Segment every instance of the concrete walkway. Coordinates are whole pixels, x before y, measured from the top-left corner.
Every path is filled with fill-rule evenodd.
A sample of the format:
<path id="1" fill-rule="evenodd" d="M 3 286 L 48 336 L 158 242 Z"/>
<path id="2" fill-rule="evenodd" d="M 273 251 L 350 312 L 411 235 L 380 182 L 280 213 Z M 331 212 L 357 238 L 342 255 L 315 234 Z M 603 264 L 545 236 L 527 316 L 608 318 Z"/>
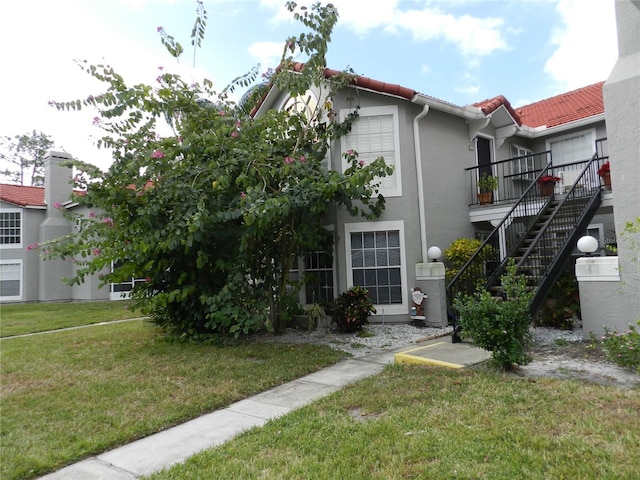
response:
<path id="1" fill-rule="evenodd" d="M 224 409 L 207 414 L 185 423 L 69 466 L 40 478 L 50 480 L 130 480 L 162 470 L 183 461 L 192 455 L 208 448 L 223 444 L 238 434 L 251 428 L 261 426 L 269 420 L 286 414 L 359 380 L 378 374 L 389 364 L 394 363 L 397 354 L 408 351 L 412 353 L 419 349 L 421 358 L 430 358 L 432 364 L 447 363 L 461 359 L 456 364 L 472 365 L 484 361 L 487 357 L 487 352 L 464 343 L 452 344 L 450 336 L 439 339 L 351 359 L 235 403 Z"/>

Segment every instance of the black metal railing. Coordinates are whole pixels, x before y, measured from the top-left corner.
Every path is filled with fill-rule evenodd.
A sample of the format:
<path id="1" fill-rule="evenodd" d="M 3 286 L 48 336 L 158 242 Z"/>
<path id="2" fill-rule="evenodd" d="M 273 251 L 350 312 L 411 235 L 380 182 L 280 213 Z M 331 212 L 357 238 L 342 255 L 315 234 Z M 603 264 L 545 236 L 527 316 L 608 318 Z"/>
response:
<path id="1" fill-rule="evenodd" d="M 476 205 L 480 203 L 477 194 L 481 191 L 478 187 L 478 180 L 483 174 L 492 175 L 498 179 L 498 186 L 493 192 L 491 203 L 496 204 L 512 203 L 521 197 L 526 190 L 532 185 L 540 172 L 551 163 L 551 151 L 546 151 L 538 153 L 517 157 L 484 165 L 466 168 L 469 176 L 470 194 L 470 200 L 469 205 Z"/>
<path id="2" fill-rule="evenodd" d="M 582 163 L 582 168 L 572 184 L 556 199 L 557 203 L 543 224 L 535 225 L 529 236 L 533 237 L 528 245 L 520 247 L 518 251 L 510 252 L 510 257 L 519 255 L 517 265 L 519 273 L 526 275 L 535 293 L 531 303 L 532 312 L 536 311 L 559 276 L 575 248 L 578 238 L 583 234 L 601 202 L 601 185 L 598 173 L 599 167 L 607 159 L 594 156 L 585 166 L 583 161 L 576 164 L 576 171 Z M 558 168 L 566 168 L 565 164 Z M 491 279 L 494 284 L 497 280 Z"/>
<path id="3" fill-rule="evenodd" d="M 472 293 L 478 285 L 488 289 L 498 286 L 500 277 L 505 269 L 509 258 L 516 259 L 519 272 L 527 276 L 533 289 L 546 295 L 545 287 L 560 271 L 568 255 L 567 250 L 570 245 L 574 245 L 578 235 L 584 230 L 599 204 L 601 185 L 597 170 L 609 159 L 595 155 L 591 160 L 554 167 L 550 162 L 539 171 L 501 222 L 485 240 L 477 251 L 446 286 L 449 302 L 460 293 Z M 549 196 L 542 196 L 536 184 L 543 175 L 561 178 Z M 537 292 L 531 307 L 537 308 L 540 296 Z M 540 288 L 544 282 L 545 288 Z"/>

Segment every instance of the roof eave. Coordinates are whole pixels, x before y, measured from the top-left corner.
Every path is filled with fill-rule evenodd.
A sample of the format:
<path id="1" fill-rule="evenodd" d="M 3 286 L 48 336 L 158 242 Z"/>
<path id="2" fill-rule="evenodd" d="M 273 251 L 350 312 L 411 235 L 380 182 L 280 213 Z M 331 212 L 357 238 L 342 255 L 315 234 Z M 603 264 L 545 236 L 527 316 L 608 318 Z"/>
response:
<path id="1" fill-rule="evenodd" d="M 565 123 L 551 127 L 542 126 L 534 127 L 523 125 L 517 135 L 529 138 L 537 138 L 543 136 L 548 136 L 567 131 L 573 129 L 588 126 L 601 121 L 605 120 L 605 113 L 599 113 L 601 114 L 594 115 L 570 122 Z"/>

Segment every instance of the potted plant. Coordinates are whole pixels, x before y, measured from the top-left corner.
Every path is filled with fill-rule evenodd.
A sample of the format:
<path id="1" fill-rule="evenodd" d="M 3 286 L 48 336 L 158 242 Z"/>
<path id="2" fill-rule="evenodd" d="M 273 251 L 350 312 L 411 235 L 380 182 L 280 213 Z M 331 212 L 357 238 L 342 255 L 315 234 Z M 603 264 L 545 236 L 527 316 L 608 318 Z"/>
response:
<path id="1" fill-rule="evenodd" d="M 482 173 L 482 174 L 478 180 L 477 185 L 479 190 L 478 197 L 478 201 L 481 205 L 491 203 L 491 200 L 493 191 L 497 189 L 498 185 L 498 178 L 494 176 L 490 175 L 486 173 Z"/>
<path id="2" fill-rule="evenodd" d="M 599 168 L 598 173 L 601 178 L 602 182 L 602 183 L 607 190 L 611 190 L 610 166 L 610 162 L 606 162 Z"/>
<path id="3" fill-rule="evenodd" d="M 551 175 L 544 175 L 537 180 L 537 184 L 539 189 L 540 195 L 544 196 L 548 196 L 552 194 L 555 188 L 555 184 L 559 182 L 562 178 Z"/>

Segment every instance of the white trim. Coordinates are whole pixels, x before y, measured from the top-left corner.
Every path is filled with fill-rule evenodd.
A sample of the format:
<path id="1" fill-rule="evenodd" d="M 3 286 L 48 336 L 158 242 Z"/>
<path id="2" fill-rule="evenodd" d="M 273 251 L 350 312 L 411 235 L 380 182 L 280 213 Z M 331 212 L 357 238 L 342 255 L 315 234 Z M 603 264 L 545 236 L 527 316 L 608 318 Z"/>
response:
<path id="1" fill-rule="evenodd" d="M 363 107 L 358 110 L 359 118 L 388 115 L 392 115 L 393 129 L 394 155 L 394 171 L 392 176 L 395 180 L 396 185 L 393 187 L 387 187 L 381 186 L 379 192 L 385 197 L 402 197 L 401 155 L 399 133 L 398 105 L 388 105 L 390 106 Z M 347 115 L 355 111 L 355 109 L 341 109 L 339 113 L 340 115 L 340 121 L 344 121 Z M 341 137 L 340 142 L 341 148 L 341 152 L 347 152 L 347 143 L 348 134 Z M 343 173 L 345 169 L 345 163 L 341 159 L 339 168 L 335 169 Z"/>
<path id="2" fill-rule="evenodd" d="M 347 280 L 347 288 L 353 287 L 353 272 L 351 264 L 351 244 L 350 246 L 351 233 L 378 231 L 399 231 L 400 251 L 400 257 L 401 263 L 400 267 L 402 304 L 384 304 L 374 305 L 377 311 L 377 315 L 399 315 L 408 313 L 408 296 L 406 263 L 406 255 L 404 229 L 404 221 L 401 220 L 397 221 L 362 222 L 350 223 L 344 224 L 345 265 L 345 269 Z"/>
<path id="3" fill-rule="evenodd" d="M 24 284 L 24 279 L 23 260 L 19 259 L 12 259 L 10 260 L 0 260 L 0 265 L 19 265 L 19 294 L 11 296 L 0 296 L 0 300 L 5 301 L 19 301 L 23 300 Z"/>
<path id="4" fill-rule="evenodd" d="M 20 213 L 20 242 L 13 244 L 0 244 L 0 249 L 22 249 L 24 242 L 24 224 L 25 220 L 24 209 L 20 208 L 0 208 L 0 214 L 11 213 Z"/>
<path id="5" fill-rule="evenodd" d="M 584 126 L 591 126 L 595 123 L 605 121 L 605 114 L 602 113 L 574 121 L 550 127 L 546 127 L 545 125 L 536 127 L 531 127 L 524 125 L 521 126 L 517 136 L 528 138 L 535 138 L 552 135 Z"/>

